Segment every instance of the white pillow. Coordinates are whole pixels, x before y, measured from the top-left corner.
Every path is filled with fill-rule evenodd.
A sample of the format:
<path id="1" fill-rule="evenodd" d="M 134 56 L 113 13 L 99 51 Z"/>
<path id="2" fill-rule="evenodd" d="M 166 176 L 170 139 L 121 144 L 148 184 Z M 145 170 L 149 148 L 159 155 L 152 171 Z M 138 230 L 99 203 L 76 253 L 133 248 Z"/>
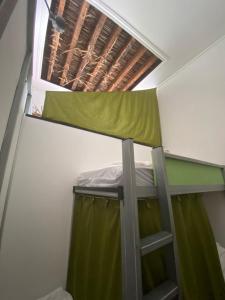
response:
<path id="1" fill-rule="evenodd" d="M 41 298 L 40 298 L 36 300 L 73 300 L 72 296 L 60 287 L 61 288 L 58 288 L 47 295 Z"/>

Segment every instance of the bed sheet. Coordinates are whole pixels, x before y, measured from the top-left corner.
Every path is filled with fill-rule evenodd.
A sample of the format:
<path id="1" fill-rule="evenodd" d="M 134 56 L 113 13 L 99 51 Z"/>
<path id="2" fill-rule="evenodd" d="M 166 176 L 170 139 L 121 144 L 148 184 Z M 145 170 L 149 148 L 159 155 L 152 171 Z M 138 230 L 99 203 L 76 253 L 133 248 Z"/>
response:
<path id="1" fill-rule="evenodd" d="M 123 175 L 122 164 L 114 163 L 113 165 L 103 168 L 96 170 L 85 172 L 80 174 L 77 179 L 77 185 L 85 187 L 114 187 L 123 185 Z M 138 162 L 140 163 L 135 163 L 136 177 L 136 182 L 137 186 L 153 186 L 154 182 L 153 170 L 151 165 L 146 163 L 142 163 Z"/>

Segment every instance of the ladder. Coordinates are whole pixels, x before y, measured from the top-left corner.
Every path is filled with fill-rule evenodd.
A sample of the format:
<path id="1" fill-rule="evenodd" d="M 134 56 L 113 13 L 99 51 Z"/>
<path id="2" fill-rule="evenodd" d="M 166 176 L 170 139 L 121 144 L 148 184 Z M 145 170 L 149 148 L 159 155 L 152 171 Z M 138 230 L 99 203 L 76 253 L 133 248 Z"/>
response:
<path id="1" fill-rule="evenodd" d="M 177 281 L 177 266 L 178 266 L 175 241 L 173 215 L 171 203 L 171 198 L 168 189 L 167 177 L 165 167 L 165 159 L 162 147 L 152 149 L 152 155 L 156 181 L 157 183 L 157 198 L 159 199 L 162 224 L 162 231 L 147 237 L 141 240 L 139 234 L 138 203 L 137 197 L 136 182 L 133 141 L 132 139 L 127 139 L 122 142 L 123 174 L 123 199 L 120 203 L 121 233 L 122 259 L 123 300 L 157 300 L 178 299 L 179 295 L 179 291 Z M 155 288 L 147 295 L 143 295 L 142 286 L 141 255 L 145 255 L 166 245 L 165 252 L 165 259 L 168 276 L 168 280 L 164 282 Z"/>

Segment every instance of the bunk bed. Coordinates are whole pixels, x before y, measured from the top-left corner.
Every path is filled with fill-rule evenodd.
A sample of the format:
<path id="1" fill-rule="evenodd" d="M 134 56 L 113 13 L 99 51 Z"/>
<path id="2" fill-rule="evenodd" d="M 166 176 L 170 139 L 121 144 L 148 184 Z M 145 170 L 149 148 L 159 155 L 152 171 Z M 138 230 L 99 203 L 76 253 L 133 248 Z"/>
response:
<path id="1" fill-rule="evenodd" d="M 154 151 L 160 152 L 160 155 L 163 154 L 165 167 L 168 179 L 168 183 L 167 190 L 171 196 L 180 195 L 180 197 L 173 200 L 178 201 L 188 201 L 191 206 L 191 210 L 197 209 L 196 205 L 199 205 L 199 197 L 196 193 L 219 191 L 224 191 L 224 179 L 223 174 L 224 170 L 223 166 L 201 161 L 173 155 L 167 153 L 163 153 L 157 147 Z M 147 235 L 160 231 L 157 223 L 152 225 L 158 227 L 157 230 L 152 229 L 150 223 L 148 228 L 144 223 L 149 222 L 148 218 L 151 218 L 152 212 L 148 210 L 148 205 L 154 207 L 154 214 L 157 215 L 159 210 L 158 206 L 154 201 L 158 195 L 156 180 L 152 180 L 152 184 L 148 186 L 136 186 L 136 197 L 143 203 L 139 205 L 139 211 L 143 224 L 140 224 L 143 236 L 141 250 L 143 256 L 158 249 L 159 245 L 154 238 L 150 244 L 148 238 L 143 238 Z M 73 190 L 77 200 L 82 202 L 86 200 L 92 201 L 101 199 L 105 203 L 115 200 L 120 200 L 121 204 L 124 199 L 124 186 L 110 187 L 100 187 L 74 186 Z M 162 259 L 160 252 L 155 252 L 153 256 L 149 255 L 142 261 L 145 271 L 146 281 L 144 285 L 144 291 L 149 291 L 153 286 L 157 286 L 165 277 L 164 271 L 161 267 Z M 154 285 L 148 280 L 149 267 L 153 263 L 157 269 L 157 273 L 162 275 L 155 279 Z M 166 234 L 161 236 L 161 246 L 165 246 L 172 241 L 172 237 Z M 186 285 L 189 290 L 194 281 L 190 280 Z M 164 189 L 166 183 L 162 183 L 160 190 Z M 160 167 L 158 162 L 155 168 L 159 171 Z M 186 229 L 181 232 L 181 236 L 188 231 Z M 73 248 L 73 252 L 78 254 L 80 252 Z M 115 299 L 119 299 L 118 295 L 114 295 Z M 114 210 L 116 204 L 111 204 Z M 193 197 L 189 198 L 190 194 L 194 194 Z M 168 290 L 171 291 L 171 286 L 168 286 Z M 198 215 L 200 224 L 202 221 Z M 173 208 L 178 209 L 178 205 Z M 184 239 L 179 237 L 179 241 Z M 151 299 L 161 299 L 156 297 Z M 189 281 L 186 277 L 185 282 Z M 135 194 L 134 190 L 131 194 Z M 206 230 L 210 231 L 210 227 Z M 72 234 L 80 234 L 76 232 Z M 219 299 L 223 299 L 219 295 Z M 126 185 L 126 178 L 124 182 Z M 120 209 L 118 204 L 117 208 Z"/>
<path id="2" fill-rule="evenodd" d="M 80 93 L 51 92 L 47 93 L 43 115 L 43 119 L 122 139 L 123 168 L 123 185 L 112 187 L 94 187 L 74 186 L 73 191 L 76 198 L 74 209 L 74 223 L 72 235 L 69 270 L 68 275 L 68 290 L 77 300 L 84 299 L 100 299 L 104 300 L 113 299 L 135 300 L 144 299 L 173 299 L 180 295 L 178 285 L 185 299 L 211 299 L 225 299 L 225 287 L 213 235 L 200 201 L 200 193 L 225 190 L 224 166 L 209 163 L 201 161 L 165 153 L 161 145 L 161 137 L 156 90 L 138 92 L 89 93 L 85 95 Z M 136 186 L 136 181 L 133 142 L 153 147 L 152 151 L 154 178 L 150 186 Z M 206 268 L 200 254 L 187 260 L 191 250 L 189 242 L 195 238 L 195 247 L 203 246 L 206 239 L 209 245 L 206 256 L 208 260 Z M 109 239 L 104 240 L 104 252 L 98 243 L 100 232 Z M 186 227 L 184 221 L 186 212 L 188 216 L 195 215 L 195 219 Z M 202 227 L 204 234 L 203 240 L 199 242 L 198 226 Z M 196 276 L 203 277 L 202 286 L 196 286 Z M 208 276 L 204 277 L 208 269 L 213 273 L 212 285 Z M 108 258 L 99 265 L 98 257 L 102 255 Z M 193 269 L 193 263 L 197 263 L 202 272 Z M 85 249 L 89 247 L 95 250 L 87 253 Z M 96 207 L 89 208 L 92 202 L 96 202 Z M 114 221 L 107 225 L 110 215 Z M 114 112 L 118 116 L 111 122 Z M 114 265 L 111 261 L 108 251 L 114 260 Z M 108 274 L 102 264 L 109 268 Z M 109 232 L 114 236 L 110 241 Z M 150 211 L 146 212 L 146 207 L 151 207 Z M 94 222 L 87 226 L 88 220 Z M 88 283 L 84 278 L 88 275 Z M 95 281 L 96 276 L 101 279 Z M 98 234 L 95 230 L 100 230 Z M 89 289 L 90 293 L 85 292 Z"/>

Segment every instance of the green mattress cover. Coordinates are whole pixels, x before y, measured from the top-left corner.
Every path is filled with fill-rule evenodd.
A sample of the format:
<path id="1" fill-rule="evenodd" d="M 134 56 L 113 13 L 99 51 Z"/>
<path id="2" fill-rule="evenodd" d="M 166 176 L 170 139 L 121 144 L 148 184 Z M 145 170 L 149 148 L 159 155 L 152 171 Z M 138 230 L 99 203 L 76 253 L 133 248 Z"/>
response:
<path id="1" fill-rule="evenodd" d="M 209 165 L 205 165 L 193 162 L 182 160 L 171 158 L 166 158 L 166 168 L 168 179 L 169 185 L 221 185 L 225 184 L 223 174 L 222 168 L 217 167 Z"/>

